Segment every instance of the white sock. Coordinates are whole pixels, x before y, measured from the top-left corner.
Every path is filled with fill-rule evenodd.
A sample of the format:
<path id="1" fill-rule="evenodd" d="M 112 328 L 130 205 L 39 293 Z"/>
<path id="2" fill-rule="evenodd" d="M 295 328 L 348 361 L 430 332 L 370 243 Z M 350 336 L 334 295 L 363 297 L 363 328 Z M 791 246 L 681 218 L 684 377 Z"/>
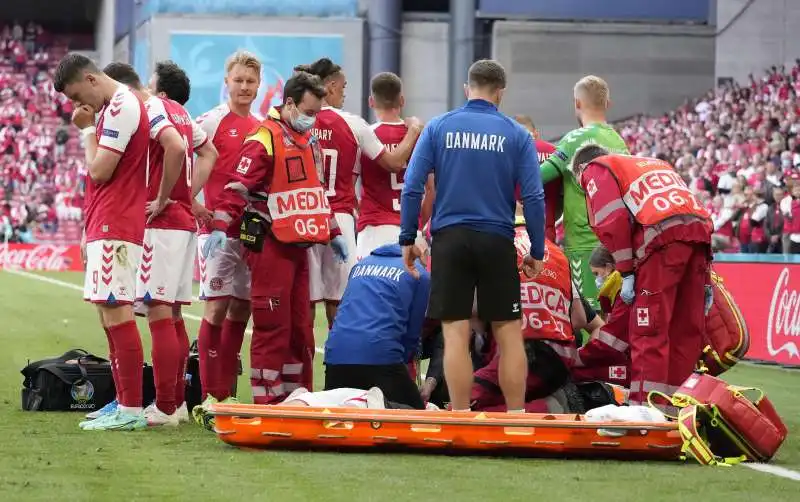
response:
<path id="1" fill-rule="evenodd" d="M 523 408 L 524 409 L 520 409 L 510 410 L 512 409 L 507 410 L 507 413 L 518 414 L 522 414 L 526 413 L 525 409 Z"/>
<path id="2" fill-rule="evenodd" d="M 137 415 L 142 413 L 144 408 L 140 407 L 131 407 L 121 406 L 120 404 L 119 409 L 121 412 L 133 415 Z"/>

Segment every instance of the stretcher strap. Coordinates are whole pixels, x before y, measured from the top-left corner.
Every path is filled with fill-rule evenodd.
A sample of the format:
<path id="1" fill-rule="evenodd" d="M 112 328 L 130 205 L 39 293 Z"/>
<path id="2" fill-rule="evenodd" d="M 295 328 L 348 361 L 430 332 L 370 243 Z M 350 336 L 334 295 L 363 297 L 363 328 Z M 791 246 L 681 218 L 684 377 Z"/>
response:
<path id="1" fill-rule="evenodd" d="M 701 405 L 693 405 L 682 408 L 679 413 L 678 422 L 679 431 L 684 442 L 682 448 L 682 453 L 688 453 L 702 465 L 729 467 L 737 464 L 748 459 L 744 455 L 737 457 L 719 457 L 712 452 L 710 447 L 700 433 L 698 428 L 699 424 L 698 416 L 701 411 L 710 416 L 712 425 L 716 420 L 716 410 L 711 410 Z"/>

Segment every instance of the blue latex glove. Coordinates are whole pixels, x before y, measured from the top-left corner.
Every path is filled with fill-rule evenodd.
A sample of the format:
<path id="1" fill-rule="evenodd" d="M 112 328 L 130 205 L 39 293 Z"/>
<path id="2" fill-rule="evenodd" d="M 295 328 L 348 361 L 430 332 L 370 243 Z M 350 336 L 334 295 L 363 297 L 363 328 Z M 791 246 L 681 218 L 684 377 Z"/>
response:
<path id="1" fill-rule="evenodd" d="M 620 293 L 621 298 L 626 304 L 630 304 L 633 302 L 635 295 L 635 276 L 632 274 L 623 277 L 622 285 Z"/>
<path id="2" fill-rule="evenodd" d="M 347 261 L 349 255 L 349 251 L 347 247 L 347 244 L 343 236 L 339 235 L 331 240 L 330 244 L 335 254 L 342 264 Z"/>
<path id="3" fill-rule="evenodd" d="M 713 304 L 713 289 L 711 285 L 705 285 L 704 311 L 706 316 L 708 315 Z"/>
<path id="4" fill-rule="evenodd" d="M 224 243 L 227 238 L 226 233 L 220 230 L 214 230 L 208 237 L 203 247 L 202 252 L 204 258 L 207 259 L 213 256 L 217 250 L 222 248 Z"/>

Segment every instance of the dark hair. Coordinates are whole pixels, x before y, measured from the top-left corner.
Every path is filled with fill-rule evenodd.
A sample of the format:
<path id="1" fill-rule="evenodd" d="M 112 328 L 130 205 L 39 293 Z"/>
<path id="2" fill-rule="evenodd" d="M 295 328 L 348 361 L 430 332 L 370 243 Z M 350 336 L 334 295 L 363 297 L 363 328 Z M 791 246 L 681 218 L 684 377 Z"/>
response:
<path id="1" fill-rule="evenodd" d="M 371 81 L 371 93 L 376 104 L 381 108 L 396 108 L 400 106 L 400 98 L 403 90 L 401 78 L 392 72 L 382 72 L 374 76 Z"/>
<path id="2" fill-rule="evenodd" d="M 579 150 L 574 156 L 573 161 L 573 165 L 578 166 L 588 163 L 597 158 L 608 154 L 608 151 L 599 145 L 589 145 Z"/>
<path id="3" fill-rule="evenodd" d="M 105 67 L 103 71 L 106 75 L 116 81 L 126 85 L 134 89 L 139 89 L 142 87 L 140 79 L 138 75 L 132 66 L 126 63 L 116 62 L 112 62 Z"/>
<path id="4" fill-rule="evenodd" d="M 170 60 L 164 60 L 156 63 L 154 72 L 157 77 L 155 93 L 164 92 L 168 98 L 182 105 L 188 101 L 190 96 L 190 80 L 185 71 L 174 62 Z"/>
<path id="5" fill-rule="evenodd" d="M 292 77 L 288 79 L 284 86 L 283 93 L 283 103 L 286 104 L 288 98 L 292 98 L 295 104 L 300 104 L 305 93 L 309 92 L 320 99 L 324 98 L 327 93 L 321 80 L 318 76 L 302 71 L 297 71 Z"/>
<path id="6" fill-rule="evenodd" d="M 323 82 L 338 75 L 342 70 L 341 66 L 332 62 L 329 58 L 323 57 L 310 64 L 294 66 L 294 71 L 299 72 L 305 72 L 319 77 Z"/>
<path id="7" fill-rule="evenodd" d="M 470 66 L 468 73 L 468 83 L 470 87 L 486 88 L 492 91 L 499 89 L 504 89 L 506 86 L 506 73 L 504 68 L 498 61 L 487 59 L 483 59 L 475 62 Z"/>
<path id="8" fill-rule="evenodd" d="M 589 259 L 590 265 L 594 267 L 601 268 L 609 265 L 615 268 L 615 260 L 609 250 L 602 245 L 598 245 L 592 252 Z"/>
<path id="9" fill-rule="evenodd" d="M 91 73 L 100 73 L 99 70 L 92 60 L 82 54 L 70 53 L 62 58 L 57 67 L 54 75 L 53 84 L 56 91 L 62 94 L 66 86 L 78 80 L 84 71 Z"/>

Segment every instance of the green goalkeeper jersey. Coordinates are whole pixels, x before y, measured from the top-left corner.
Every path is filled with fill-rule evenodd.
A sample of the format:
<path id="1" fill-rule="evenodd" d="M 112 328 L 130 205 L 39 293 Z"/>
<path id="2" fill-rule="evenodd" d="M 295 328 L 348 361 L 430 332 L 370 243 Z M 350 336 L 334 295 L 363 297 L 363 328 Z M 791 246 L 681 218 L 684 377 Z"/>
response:
<path id="1" fill-rule="evenodd" d="M 582 147 L 595 144 L 604 148 L 611 153 L 624 154 L 629 153 L 625 142 L 609 124 L 603 123 L 596 123 L 574 130 L 565 135 L 558 144 L 554 154 L 541 164 L 541 175 L 543 184 L 560 176 L 563 180 L 564 191 L 563 212 L 563 220 L 565 241 L 564 246 L 565 250 L 592 250 L 599 243 L 589 224 L 584 192 L 572 173 L 572 163 L 575 155 Z"/>

